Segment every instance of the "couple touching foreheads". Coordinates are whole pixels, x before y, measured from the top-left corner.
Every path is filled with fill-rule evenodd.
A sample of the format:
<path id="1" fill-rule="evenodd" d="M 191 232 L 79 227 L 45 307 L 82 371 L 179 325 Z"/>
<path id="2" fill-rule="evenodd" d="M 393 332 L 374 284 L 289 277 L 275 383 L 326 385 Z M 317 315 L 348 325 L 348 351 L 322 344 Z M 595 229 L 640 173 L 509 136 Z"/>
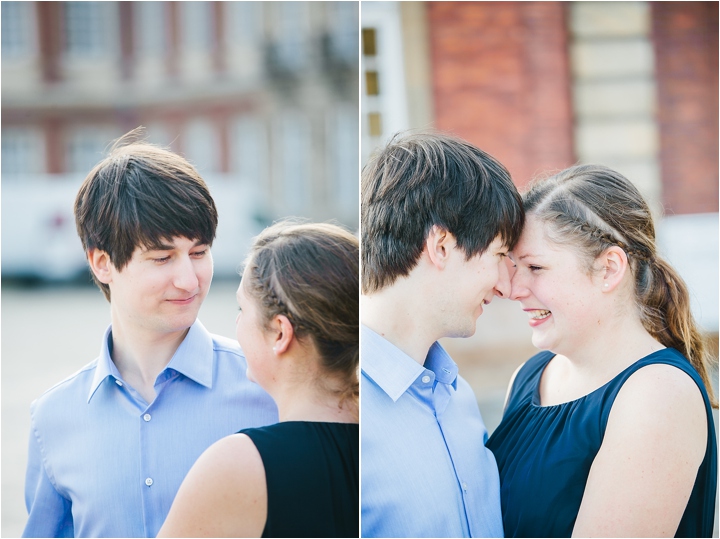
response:
<path id="1" fill-rule="evenodd" d="M 361 525 L 363 537 L 662 537 L 708 537 L 712 534 L 717 480 L 717 448 L 711 406 L 716 406 L 708 373 L 708 355 L 690 311 L 688 293 L 680 277 L 657 252 L 652 214 L 636 187 L 622 175 L 604 166 L 575 166 L 534 184 L 521 198 L 505 168 L 494 158 L 464 141 L 435 132 L 395 137 L 364 169 L 362 178 L 361 423 Z M 528 315 L 533 344 L 542 351 L 519 367 L 511 380 L 500 425 L 489 439 L 473 392 L 437 339 L 473 335 L 477 319 L 495 296 L 515 300 Z"/>

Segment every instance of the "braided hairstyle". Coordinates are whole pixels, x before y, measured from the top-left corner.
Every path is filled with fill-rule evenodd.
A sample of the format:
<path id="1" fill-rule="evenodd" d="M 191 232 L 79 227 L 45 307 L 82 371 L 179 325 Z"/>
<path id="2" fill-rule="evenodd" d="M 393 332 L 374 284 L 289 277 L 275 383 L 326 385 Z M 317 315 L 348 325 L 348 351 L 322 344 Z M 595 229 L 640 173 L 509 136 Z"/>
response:
<path id="1" fill-rule="evenodd" d="M 320 357 L 322 376 L 317 382 L 326 389 L 323 376 L 330 376 L 341 381 L 343 388 L 340 392 L 341 403 L 348 400 L 357 405 L 359 393 L 358 377 L 359 353 L 359 241 L 351 233 L 336 225 L 324 223 L 305 223 L 295 220 L 283 220 L 265 229 L 255 240 L 247 259 L 243 283 L 245 291 L 257 301 L 261 313 L 267 328 L 275 315 L 284 314 L 291 323 L 298 340 L 309 339 Z"/>
<path id="2" fill-rule="evenodd" d="M 658 342 L 682 352 L 700 374 L 713 406 L 718 407 L 708 373 L 709 354 L 690 310 L 690 300 L 686 284 L 673 268 L 656 253 L 655 230 L 649 207 L 636 187 L 618 172 L 600 165 L 579 165 L 565 170 L 549 178 L 534 183 L 523 198 L 526 215 L 533 215 L 548 226 L 549 240 L 574 247 L 585 261 L 588 272 L 592 271 L 594 261 L 609 247 L 617 246 L 625 251 L 634 280 L 634 297 L 643 326 Z"/>

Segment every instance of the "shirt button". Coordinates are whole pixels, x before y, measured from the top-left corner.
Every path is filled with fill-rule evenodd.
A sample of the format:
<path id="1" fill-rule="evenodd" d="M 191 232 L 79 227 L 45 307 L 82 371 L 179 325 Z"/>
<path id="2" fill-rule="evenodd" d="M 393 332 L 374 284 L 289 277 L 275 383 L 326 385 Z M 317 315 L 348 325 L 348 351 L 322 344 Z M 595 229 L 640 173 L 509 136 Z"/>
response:
<path id="1" fill-rule="evenodd" d="M 153 484 L 153 480 L 152 478 L 148 478 L 145 481 L 145 483 L 147 486 L 151 486 Z"/>
<path id="2" fill-rule="evenodd" d="M 123 382 L 119 380 L 116 379 L 115 381 L 117 385 L 121 387 L 123 386 Z"/>
<path id="3" fill-rule="evenodd" d="M 149 422 L 151 419 L 151 415 L 146 413 L 143 416 L 144 421 Z"/>
<path id="4" fill-rule="evenodd" d="M 422 382 L 425 383 L 429 383 L 430 381 L 430 377 L 427 375 L 426 375 L 422 377 Z"/>
<path id="5" fill-rule="evenodd" d="M 468 487 L 466 482 L 463 482 L 462 485 L 463 490 L 466 491 L 468 490 Z"/>

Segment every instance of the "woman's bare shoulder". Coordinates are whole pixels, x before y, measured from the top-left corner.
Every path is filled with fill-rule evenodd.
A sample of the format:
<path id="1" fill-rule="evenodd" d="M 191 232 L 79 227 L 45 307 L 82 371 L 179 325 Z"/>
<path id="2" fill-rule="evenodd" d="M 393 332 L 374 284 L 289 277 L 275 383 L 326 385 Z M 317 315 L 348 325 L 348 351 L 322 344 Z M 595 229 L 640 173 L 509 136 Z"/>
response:
<path id="1" fill-rule="evenodd" d="M 693 487 L 698 469 L 704 457 L 707 438 L 707 416 L 702 395 L 695 381 L 683 371 L 670 365 L 654 364 L 639 369 L 628 378 L 619 392 L 612 407 L 600 450 L 594 459 L 573 534 L 577 536 L 594 536 L 657 537 L 672 536 L 677 528 Z"/>
<path id="2" fill-rule="evenodd" d="M 242 433 L 222 438 L 206 450 L 192 468 L 183 482 L 159 536 L 185 537 L 190 536 L 201 537 L 248 536 L 257 537 L 262 533 L 267 513 L 267 493 L 264 468 L 261 457 L 251 439 Z"/>

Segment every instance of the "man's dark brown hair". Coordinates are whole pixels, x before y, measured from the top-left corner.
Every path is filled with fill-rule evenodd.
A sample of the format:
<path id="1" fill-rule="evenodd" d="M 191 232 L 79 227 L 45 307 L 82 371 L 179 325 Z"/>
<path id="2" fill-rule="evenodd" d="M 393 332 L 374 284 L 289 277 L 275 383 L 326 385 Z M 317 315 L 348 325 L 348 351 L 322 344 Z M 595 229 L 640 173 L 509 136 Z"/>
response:
<path id="1" fill-rule="evenodd" d="M 521 198 L 504 166 L 491 156 L 465 141 L 447 134 L 425 132 L 403 136 L 398 134 L 364 166 L 361 182 L 361 221 L 362 287 L 364 293 L 372 293 L 392 284 L 399 276 L 407 276 L 417 263 L 431 228 L 436 225 L 453 234 L 459 248 L 463 249 L 468 259 L 484 252 L 498 235 L 506 246 L 512 249 L 520 235 L 525 221 Z"/>
<path id="2" fill-rule="evenodd" d="M 111 149 L 110 155 L 97 164 L 84 181 L 76 197 L 74 208 L 77 230 L 86 253 L 94 249 L 105 251 L 116 268 L 121 271 L 130 260 L 137 247 L 155 249 L 174 237 L 183 237 L 211 245 L 215 237 L 218 219 L 215 205 L 206 184 L 192 165 L 175 153 L 148 143 L 135 140 L 139 133 L 135 130 L 120 138 Z M 110 288 L 92 276 L 110 302 Z"/>

